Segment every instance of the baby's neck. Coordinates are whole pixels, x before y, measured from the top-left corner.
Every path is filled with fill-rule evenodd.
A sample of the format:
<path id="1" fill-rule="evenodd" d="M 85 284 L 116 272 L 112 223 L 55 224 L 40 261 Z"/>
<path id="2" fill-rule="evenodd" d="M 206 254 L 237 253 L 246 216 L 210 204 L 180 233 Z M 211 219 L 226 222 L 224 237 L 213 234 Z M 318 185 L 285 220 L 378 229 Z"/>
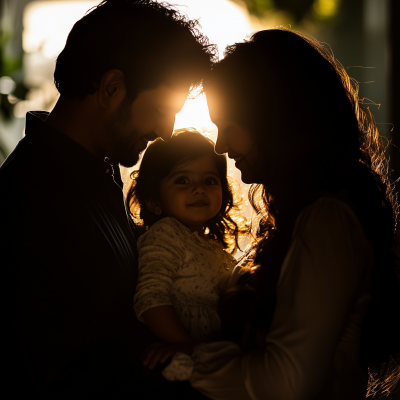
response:
<path id="1" fill-rule="evenodd" d="M 204 234 L 204 227 L 202 226 L 197 226 L 199 227 L 187 225 L 183 224 L 191 231 L 191 233 L 197 232 L 199 236 L 206 240 L 208 240 L 209 239 L 207 235 Z"/>

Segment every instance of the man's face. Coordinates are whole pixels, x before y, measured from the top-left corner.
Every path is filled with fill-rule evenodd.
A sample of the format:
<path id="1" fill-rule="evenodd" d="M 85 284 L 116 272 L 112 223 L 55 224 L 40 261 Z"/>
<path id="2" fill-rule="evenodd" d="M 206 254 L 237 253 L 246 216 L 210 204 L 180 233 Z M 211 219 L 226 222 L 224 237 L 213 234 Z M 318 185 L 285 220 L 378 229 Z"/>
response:
<path id="1" fill-rule="evenodd" d="M 189 92 L 188 88 L 184 89 L 172 89 L 163 85 L 153 89 L 141 92 L 132 103 L 126 96 L 110 119 L 107 124 L 108 141 L 108 156 L 112 162 L 127 167 L 132 167 L 137 163 L 140 153 L 146 149 L 148 142 L 160 137 L 164 140 L 169 140 L 172 134 L 175 121 L 175 115 L 180 111 L 184 104 Z"/>

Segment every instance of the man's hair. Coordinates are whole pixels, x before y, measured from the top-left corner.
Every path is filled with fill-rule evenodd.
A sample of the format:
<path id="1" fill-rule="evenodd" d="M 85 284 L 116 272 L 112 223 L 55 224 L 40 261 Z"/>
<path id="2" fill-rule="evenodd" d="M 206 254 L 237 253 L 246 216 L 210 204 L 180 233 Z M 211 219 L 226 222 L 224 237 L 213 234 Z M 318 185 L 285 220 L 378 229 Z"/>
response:
<path id="1" fill-rule="evenodd" d="M 103 74 L 112 69 L 120 69 L 124 74 L 128 97 L 133 101 L 142 90 L 152 89 L 164 84 L 181 82 L 195 88 L 200 88 L 205 75 L 211 68 L 217 57 L 216 46 L 209 44 L 208 38 L 198 31 L 198 20 L 191 20 L 167 3 L 161 3 L 151 0 L 105 0 L 88 11 L 83 18 L 76 22 L 68 36 L 64 50 L 58 55 L 54 76 L 55 84 L 60 94 L 73 99 L 82 99 L 97 91 Z"/>

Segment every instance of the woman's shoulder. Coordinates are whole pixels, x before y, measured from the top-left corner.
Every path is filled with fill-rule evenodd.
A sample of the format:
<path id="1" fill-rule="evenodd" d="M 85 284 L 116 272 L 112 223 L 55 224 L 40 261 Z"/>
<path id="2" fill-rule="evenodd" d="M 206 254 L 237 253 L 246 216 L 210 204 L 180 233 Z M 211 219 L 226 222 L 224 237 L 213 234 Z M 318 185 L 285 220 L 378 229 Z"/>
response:
<path id="1" fill-rule="evenodd" d="M 297 219 L 293 235 L 299 234 L 307 236 L 310 233 L 314 235 L 319 233 L 329 232 L 330 235 L 339 235 L 345 231 L 359 234 L 360 239 L 366 240 L 365 232 L 357 215 L 357 211 L 351 203 L 341 198 L 333 196 L 325 196 L 319 198 L 315 201 L 304 208 Z"/>
<path id="2" fill-rule="evenodd" d="M 335 214 L 346 215 L 347 217 L 358 221 L 358 218 L 356 214 L 356 210 L 352 204 L 344 198 L 333 196 L 324 196 L 319 198 L 304 208 L 300 214 L 299 219 L 305 216 L 309 217 L 313 215 L 325 216 L 329 216 L 333 213 Z"/>

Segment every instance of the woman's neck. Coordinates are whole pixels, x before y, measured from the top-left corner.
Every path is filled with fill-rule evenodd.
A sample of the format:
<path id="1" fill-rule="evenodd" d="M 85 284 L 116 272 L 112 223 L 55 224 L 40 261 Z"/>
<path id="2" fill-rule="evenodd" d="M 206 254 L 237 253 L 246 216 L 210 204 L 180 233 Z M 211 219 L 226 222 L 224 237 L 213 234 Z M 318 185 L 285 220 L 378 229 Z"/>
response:
<path id="1" fill-rule="evenodd" d="M 315 180 L 311 174 L 306 174 L 303 170 L 303 173 L 296 176 L 290 176 L 290 178 L 282 180 L 275 185 L 267 186 L 272 196 L 272 202 L 277 214 L 276 217 L 276 226 L 280 231 L 285 230 L 289 230 L 291 234 L 297 218 L 306 205 L 310 203 L 316 194 L 315 185 Z"/>

